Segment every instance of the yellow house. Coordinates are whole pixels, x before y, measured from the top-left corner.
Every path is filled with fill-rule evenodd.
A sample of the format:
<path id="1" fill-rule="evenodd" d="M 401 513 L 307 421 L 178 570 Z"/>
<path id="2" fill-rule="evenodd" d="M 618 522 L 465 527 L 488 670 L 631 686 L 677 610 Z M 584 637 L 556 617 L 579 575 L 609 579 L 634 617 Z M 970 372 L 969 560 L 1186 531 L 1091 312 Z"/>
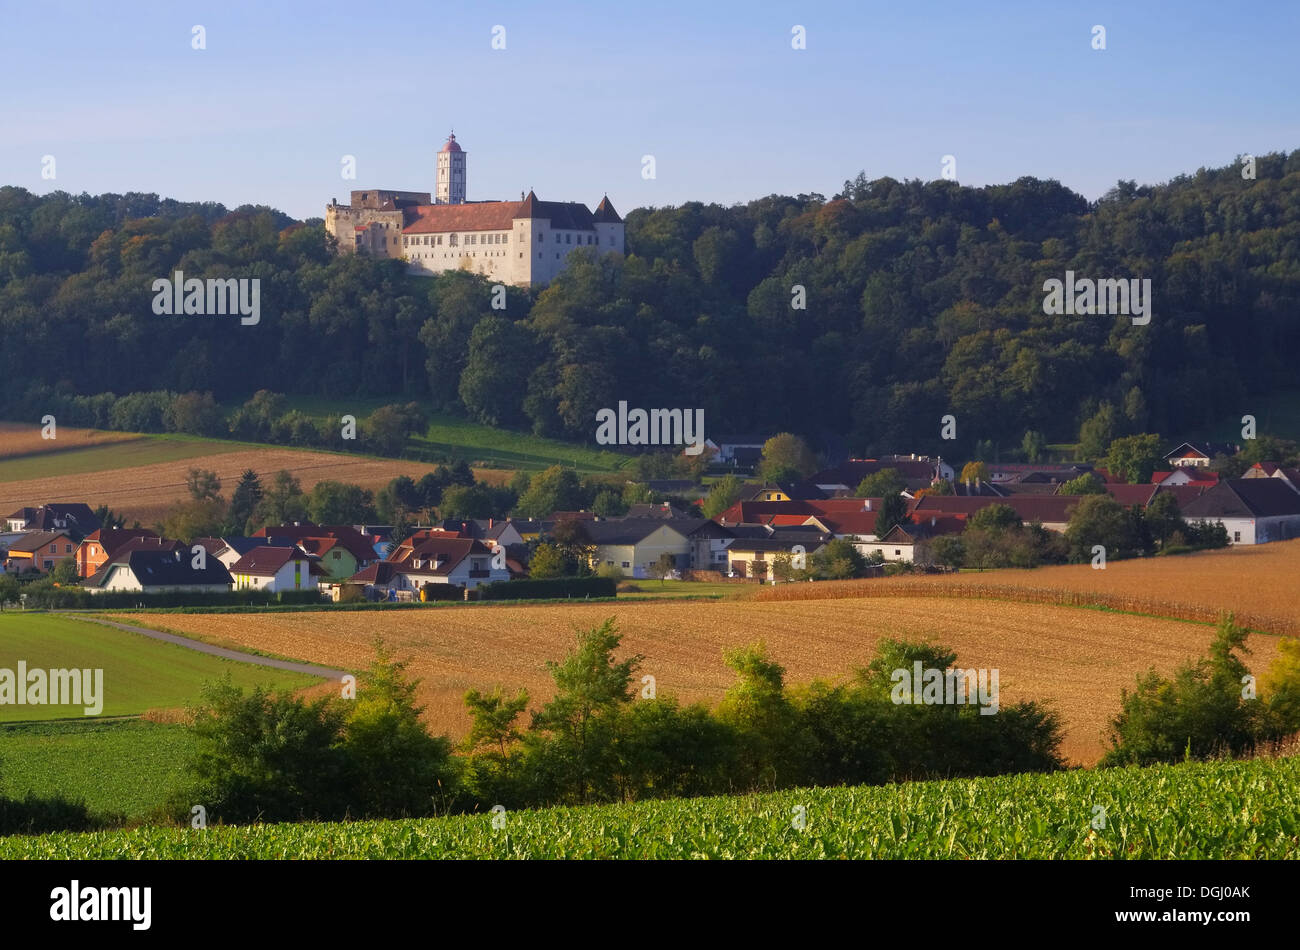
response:
<path id="1" fill-rule="evenodd" d="M 586 522 L 583 526 L 596 547 L 592 567 L 609 566 L 617 567 L 627 576 L 635 578 L 649 578 L 662 555 L 667 554 L 673 556 L 675 568 L 684 570 L 690 567 L 690 543 L 685 535 L 661 519 L 641 518 L 630 518 L 617 520 Z"/>

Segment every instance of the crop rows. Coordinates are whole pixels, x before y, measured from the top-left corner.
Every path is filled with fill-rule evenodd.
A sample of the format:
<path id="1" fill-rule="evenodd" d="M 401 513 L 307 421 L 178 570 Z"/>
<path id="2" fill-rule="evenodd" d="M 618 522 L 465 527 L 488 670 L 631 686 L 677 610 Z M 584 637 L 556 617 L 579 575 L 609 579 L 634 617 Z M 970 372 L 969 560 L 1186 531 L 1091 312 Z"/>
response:
<path id="1" fill-rule="evenodd" d="M 1300 759 L 1292 758 L 930 782 L 890 786 L 799 790 L 745 797 L 646 802 L 629 805 L 555 809 L 507 814 L 498 828 L 488 814 L 441 819 L 189 829 L 144 827 L 123 831 L 0 839 L 0 858 L 108 859 L 117 858 L 199 859 L 514 858 L 772 859 L 877 858 L 1100 858 L 1104 859 L 1289 858 L 1300 856 Z"/>

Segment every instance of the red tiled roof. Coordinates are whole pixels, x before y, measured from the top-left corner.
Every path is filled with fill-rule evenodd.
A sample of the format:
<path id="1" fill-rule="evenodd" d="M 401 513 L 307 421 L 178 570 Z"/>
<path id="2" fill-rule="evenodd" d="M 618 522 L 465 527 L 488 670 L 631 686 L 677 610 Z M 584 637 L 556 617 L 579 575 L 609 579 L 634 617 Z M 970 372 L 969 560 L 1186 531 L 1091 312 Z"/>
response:
<path id="1" fill-rule="evenodd" d="M 1026 522 L 1062 523 L 1068 521 L 1068 513 L 1079 501 L 1082 496 L 1042 495 L 1015 495 L 1006 497 L 980 496 L 925 496 L 918 501 L 911 516 L 918 523 L 932 515 L 970 515 L 992 504 L 1001 504 L 1011 507 Z"/>
<path id="2" fill-rule="evenodd" d="M 1156 486 L 1149 484 L 1108 484 L 1104 486 L 1107 493 L 1122 505 L 1129 506 L 1139 505 L 1144 507 L 1148 504 L 1155 492 Z"/>
<path id="3" fill-rule="evenodd" d="M 232 575 L 237 574 L 264 576 L 273 576 L 286 564 L 295 559 L 307 560 L 306 553 L 295 547 L 281 547 L 263 546 L 251 550 L 232 565 L 228 570 Z M 316 563 L 309 561 L 309 573 L 320 575 L 324 572 Z"/>
<path id="4" fill-rule="evenodd" d="M 454 133 L 449 135 L 449 136 L 447 141 L 440 150 L 440 153 L 445 153 L 454 152 L 458 153 L 463 151 L 462 147 L 456 142 Z"/>
<path id="5" fill-rule="evenodd" d="M 546 201 L 539 200 L 531 190 L 523 201 L 478 202 L 450 205 L 419 205 L 406 210 L 403 234 L 415 234 L 478 231 L 511 231 L 516 219 L 537 219 L 548 220 L 552 228 L 567 230 L 593 230 L 595 221 L 590 210 L 583 203 Z"/>

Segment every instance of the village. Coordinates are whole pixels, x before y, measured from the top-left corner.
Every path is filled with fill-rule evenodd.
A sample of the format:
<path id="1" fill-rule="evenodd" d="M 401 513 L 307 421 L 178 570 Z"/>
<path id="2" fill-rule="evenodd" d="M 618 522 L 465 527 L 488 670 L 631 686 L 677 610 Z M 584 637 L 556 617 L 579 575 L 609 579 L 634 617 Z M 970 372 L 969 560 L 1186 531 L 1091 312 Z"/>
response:
<path id="1" fill-rule="evenodd" d="M 1210 468 L 1213 457 L 1236 452 L 1236 446 L 1184 443 L 1167 453 L 1147 483 L 1133 484 L 1099 466 L 1084 463 L 970 462 L 959 471 L 939 457 L 913 454 L 849 460 L 789 483 L 746 480 L 735 501 L 714 518 L 702 515 L 705 488 L 686 479 L 650 482 L 659 501 L 632 504 L 622 516 L 602 516 L 588 510 L 556 511 L 545 518 L 445 518 L 415 525 L 285 523 L 265 526 L 251 535 L 171 539 L 150 528 L 105 525 L 86 503 L 57 502 L 22 508 L 5 517 L 0 535 L 0 571 L 22 581 L 51 576 L 56 583 L 98 593 L 221 595 L 236 592 L 299 596 L 331 602 L 477 600 L 484 585 L 570 574 L 637 580 L 770 583 L 991 566 L 1033 566 L 1044 559 L 987 561 L 961 553 L 963 538 L 974 549 L 973 529 L 1001 522 L 1059 546 L 1091 494 L 1155 521 L 1157 510 L 1175 520 L 1158 538 L 1160 548 L 1254 545 L 1300 537 L 1300 469 L 1258 461 L 1234 479 Z M 755 469 L 765 444 L 759 439 L 709 440 L 713 462 L 743 471 Z M 541 547 L 566 554 L 569 571 L 537 558 Z M 863 494 L 874 485 L 890 486 L 888 493 Z"/>

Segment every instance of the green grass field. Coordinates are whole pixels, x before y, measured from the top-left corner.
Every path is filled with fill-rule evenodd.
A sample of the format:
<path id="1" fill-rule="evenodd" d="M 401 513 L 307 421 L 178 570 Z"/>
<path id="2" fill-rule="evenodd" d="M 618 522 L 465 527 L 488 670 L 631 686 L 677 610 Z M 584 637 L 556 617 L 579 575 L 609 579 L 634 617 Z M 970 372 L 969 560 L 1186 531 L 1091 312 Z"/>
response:
<path id="1" fill-rule="evenodd" d="M 0 667 L 14 670 L 19 659 L 26 662 L 28 669 L 103 669 L 103 716 L 137 715 L 153 708 L 175 708 L 197 699 L 203 681 L 223 679 L 228 673 L 234 683 L 245 687 L 260 683 L 283 689 L 296 689 L 319 682 L 318 678 L 224 659 L 99 624 L 57 615 L 8 611 L 0 614 Z M 13 705 L 0 705 L 0 722 L 37 721 L 84 717 L 83 706 Z"/>
<path id="2" fill-rule="evenodd" d="M 619 597 L 640 598 L 662 598 L 667 599 L 685 597 L 733 598 L 752 595 L 759 588 L 757 584 L 745 583 L 716 583 L 674 580 L 636 579 L 629 579 L 619 584 Z"/>
<path id="3" fill-rule="evenodd" d="M 503 828 L 493 828 L 490 814 L 421 820 L 186 829 L 153 827 L 92 833 L 0 838 L 0 859 L 212 858 L 217 859 L 495 858 L 790 859 L 1020 859 L 1045 858 L 1194 859 L 1300 858 L 1300 758 L 1015 776 L 873 787 L 795 790 L 757 796 L 649 802 L 628 805 L 554 809 L 506 814 Z"/>
<path id="4" fill-rule="evenodd" d="M 557 464 L 587 472 L 609 472 L 617 470 L 626 462 L 626 456 L 577 444 L 535 436 L 530 433 L 497 429 L 449 414 L 432 414 L 432 421 L 423 436 L 411 439 L 408 445 L 410 452 L 421 460 L 434 462 L 463 460 L 479 467 L 508 469 L 539 470 Z M 303 397 L 291 397 L 286 400 L 287 406 L 320 420 L 336 420 L 345 412 L 361 418 L 382 405 L 404 401 L 396 397 L 382 398 L 369 397 L 344 400 Z"/>
<path id="5" fill-rule="evenodd" d="M 16 481 L 105 471 L 191 459 L 226 452 L 239 451 L 250 446 L 244 443 L 173 435 L 139 435 L 127 440 L 106 444 L 51 451 L 0 461 L 0 482 Z"/>
<path id="6" fill-rule="evenodd" d="M 94 814 L 142 818 L 162 802 L 181 781 L 189 740 L 183 726 L 158 724 L 136 719 L 118 719 L 0 726 L 0 794 L 19 799 L 29 792 L 43 797 L 61 796 L 84 801 Z"/>

